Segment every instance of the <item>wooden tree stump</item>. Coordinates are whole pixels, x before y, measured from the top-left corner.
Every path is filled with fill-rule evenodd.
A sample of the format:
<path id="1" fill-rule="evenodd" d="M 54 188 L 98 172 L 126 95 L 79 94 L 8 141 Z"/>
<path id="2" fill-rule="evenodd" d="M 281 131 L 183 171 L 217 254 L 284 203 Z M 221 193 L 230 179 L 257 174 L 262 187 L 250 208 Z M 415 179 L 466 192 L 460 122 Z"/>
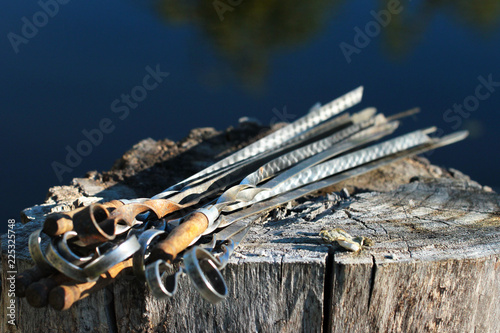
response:
<path id="1" fill-rule="evenodd" d="M 49 308 L 34 309 L 23 299 L 16 299 L 16 327 L 2 320 L 1 332 L 323 332 L 429 332 L 500 332 L 500 196 L 487 187 L 483 187 L 457 171 L 438 168 L 421 158 L 409 158 L 344 182 L 322 192 L 274 210 L 255 224 L 222 273 L 230 290 L 228 300 L 214 306 L 200 298 L 186 277 L 181 279 L 177 295 L 173 299 L 160 300 L 155 298 L 134 278 L 125 276 L 108 288 L 81 301 L 65 312 L 57 312 Z M 29 233 L 42 225 L 44 215 L 51 211 L 66 210 L 100 200 L 152 195 L 179 179 L 187 176 L 242 145 L 248 137 L 266 133 L 260 128 L 242 128 L 218 133 L 211 129 L 195 130 L 182 142 L 144 140 L 123 156 L 109 173 L 88 173 L 87 178 L 77 178 L 68 186 L 51 188 L 46 203 L 23 211 L 23 223 L 16 223 L 17 270 L 21 272 L 32 265 L 26 246 Z M 325 243 L 319 235 L 320 230 L 340 228 L 352 235 L 369 237 L 375 243 L 357 253 L 349 252 L 334 244 Z M 6 256 L 6 238 L 2 237 L 2 318 L 7 318 L 8 293 L 9 289 Z"/>

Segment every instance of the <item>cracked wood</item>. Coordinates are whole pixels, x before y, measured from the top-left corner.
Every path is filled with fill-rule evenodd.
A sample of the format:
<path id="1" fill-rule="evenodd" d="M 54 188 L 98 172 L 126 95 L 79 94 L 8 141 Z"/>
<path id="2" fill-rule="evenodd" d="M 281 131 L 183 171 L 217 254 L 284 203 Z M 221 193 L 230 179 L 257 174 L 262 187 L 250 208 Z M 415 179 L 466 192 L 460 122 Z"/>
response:
<path id="1" fill-rule="evenodd" d="M 193 290 L 187 278 L 182 279 L 175 299 L 156 300 L 132 277 L 123 277 L 108 289 L 88 297 L 66 312 L 60 313 L 48 308 L 36 309 L 29 307 L 24 299 L 17 299 L 18 327 L 2 325 L 1 332 L 107 332 L 111 329 L 121 332 L 180 332 L 191 331 L 210 332 L 233 331 L 293 332 L 398 331 L 468 331 L 499 332 L 500 302 L 500 248 L 499 195 L 469 179 L 458 171 L 439 168 L 419 157 L 400 161 L 334 186 L 313 197 L 309 197 L 272 211 L 254 226 L 223 272 L 229 288 L 229 299 L 217 305 L 208 304 Z M 19 272 L 33 265 L 25 247 L 29 233 L 40 226 L 47 212 L 66 210 L 100 200 L 139 196 L 150 196 L 176 180 L 171 177 L 185 177 L 203 167 L 199 157 L 222 156 L 247 140 L 250 133 L 260 133 L 258 129 L 235 129 L 220 133 L 209 129 L 196 130 L 182 142 L 144 140 L 123 156 L 112 171 L 101 174 L 94 172 L 73 181 L 71 185 L 51 188 L 46 203 L 23 211 L 24 224 L 17 223 L 17 267 Z M 338 227 L 353 235 L 370 237 L 376 243 L 360 253 L 352 253 L 322 242 L 319 231 Z M 7 282 L 3 273 L 1 312 L 5 318 Z M 352 197 L 331 193 L 347 187 Z M 6 252 L 2 252 L 2 271 L 6 272 Z"/>

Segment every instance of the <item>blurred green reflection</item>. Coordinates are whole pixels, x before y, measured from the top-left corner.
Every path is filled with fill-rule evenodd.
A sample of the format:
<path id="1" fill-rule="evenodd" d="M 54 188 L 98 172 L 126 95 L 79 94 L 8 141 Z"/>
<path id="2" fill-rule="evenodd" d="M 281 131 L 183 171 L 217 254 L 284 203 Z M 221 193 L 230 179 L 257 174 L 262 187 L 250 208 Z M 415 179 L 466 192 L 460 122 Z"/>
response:
<path id="1" fill-rule="evenodd" d="M 341 1 L 336 0 L 282 1 L 271 0 L 217 1 L 194 1 L 180 2 L 169 0 L 162 0 L 157 7 L 162 16 L 170 23 L 190 23 L 199 26 L 203 32 L 232 68 L 243 80 L 246 85 L 257 89 L 262 83 L 268 72 L 269 63 L 271 56 L 274 52 L 305 43 L 321 31 L 337 6 Z"/>
<path id="2" fill-rule="evenodd" d="M 500 19 L 500 1 L 496 0 L 484 0 L 480 1 L 460 0 L 430 0 L 416 1 L 402 0 L 401 4 L 405 8 L 402 13 L 394 18 L 385 30 L 383 41 L 386 45 L 389 52 L 398 57 L 408 53 L 415 47 L 428 29 L 433 19 L 440 15 L 446 15 L 453 21 L 466 27 L 474 30 L 484 37 L 488 37 L 498 27 Z M 383 0 L 380 8 L 386 8 L 388 3 L 392 0 Z"/>
<path id="3" fill-rule="evenodd" d="M 343 15 L 340 7 L 344 0 L 277 1 L 273 0 L 197 0 L 185 1 L 159 0 L 156 6 L 157 11 L 169 24 L 192 24 L 198 26 L 223 59 L 248 87 L 257 88 L 262 84 L 268 72 L 270 59 L 273 53 L 303 44 L 310 40 L 325 27 L 329 19 L 335 19 L 335 15 Z M 498 26 L 500 15 L 500 0 L 473 1 L 469 0 L 426 0 L 418 1 L 400 0 L 404 9 L 400 14 L 392 16 L 390 24 L 382 30 L 380 38 L 389 54 L 398 58 L 407 54 L 417 45 L 432 21 L 438 15 L 447 15 L 453 20 L 477 31 L 482 35 L 486 36 Z M 372 10 L 378 11 L 388 8 L 390 2 L 399 0 L 380 0 L 367 7 L 365 2 L 356 5 L 360 14 L 359 27 L 363 28 L 368 18 L 373 19 L 367 14 Z M 345 36 L 346 41 L 353 39 L 354 30 L 352 35 Z"/>

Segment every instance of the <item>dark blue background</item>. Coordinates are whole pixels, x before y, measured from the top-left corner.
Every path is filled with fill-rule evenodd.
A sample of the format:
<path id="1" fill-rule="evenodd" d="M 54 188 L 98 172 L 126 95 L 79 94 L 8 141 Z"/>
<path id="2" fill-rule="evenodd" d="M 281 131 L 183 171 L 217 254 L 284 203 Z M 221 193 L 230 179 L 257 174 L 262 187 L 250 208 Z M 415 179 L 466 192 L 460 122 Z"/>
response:
<path id="1" fill-rule="evenodd" d="M 145 137 L 180 139 L 192 128 L 211 126 L 221 130 L 236 123 L 241 116 L 255 117 L 266 123 L 276 119 L 275 109 L 300 117 L 315 101 L 324 103 L 360 85 L 364 85 L 365 93 L 362 106 L 375 106 L 388 115 L 417 105 L 423 109 L 418 116 L 405 120 L 401 131 L 434 125 L 447 132 L 453 131 L 452 124 L 443 119 L 444 112 L 474 93 L 480 75 L 500 82 L 500 2 L 492 1 L 402 1 L 403 12 L 392 17 L 388 26 L 347 63 L 339 46 L 343 42 L 354 45 L 355 27 L 363 29 L 373 18 L 369 11 L 387 9 L 387 2 L 362 0 L 358 1 L 244 1 L 227 12 L 221 22 L 212 1 L 192 1 L 181 5 L 170 0 L 145 2 L 132 0 L 88 1 L 71 0 L 31 39 L 15 53 L 7 37 L 9 31 L 20 35 L 24 16 L 30 20 L 40 8 L 36 1 L 4 1 L 0 15 L 0 108 L 2 172 L 0 231 L 5 232 L 8 217 L 19 219 L 19 210 L 43 202 L 49 186 L 68 184 L 73 177 L 81 176 L 88 170 L 106 170 L 132 145 Z M 461 124 L 472 133 L 468 140 L 440 150 L 430 157 L 433 163 L 462 170 L 478 182 L 500 188 L 498 127 L 500 99 L 500 88 Z M 82 130 L 96 128 L 101 118 L 110 118 L 116 127 L 73 172 L 65 174 L 61 183 L 50 166 L 53 161 L 64 163 L 66 144 L 74 148 L 83 139 Z M 111 111 L 110 103 L 142 82 L 146 66 L 157 66 L 170 74 L 124 121 Z"/>

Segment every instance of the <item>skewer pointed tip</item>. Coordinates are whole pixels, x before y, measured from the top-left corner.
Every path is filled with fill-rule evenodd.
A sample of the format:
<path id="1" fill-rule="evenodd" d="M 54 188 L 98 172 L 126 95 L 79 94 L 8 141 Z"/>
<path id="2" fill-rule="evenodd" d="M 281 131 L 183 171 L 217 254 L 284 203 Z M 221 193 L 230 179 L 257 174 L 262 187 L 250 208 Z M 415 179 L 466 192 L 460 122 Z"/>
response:
<path id="1" fill-rule="evenodd" d="M 410 116 L 420 113 L 421 109 L 418 107 L 414 107 L 414 108 L 398 113 L 388 117 L 387 118 L 388 121 L 393 120 L 395 120 Z"/>

